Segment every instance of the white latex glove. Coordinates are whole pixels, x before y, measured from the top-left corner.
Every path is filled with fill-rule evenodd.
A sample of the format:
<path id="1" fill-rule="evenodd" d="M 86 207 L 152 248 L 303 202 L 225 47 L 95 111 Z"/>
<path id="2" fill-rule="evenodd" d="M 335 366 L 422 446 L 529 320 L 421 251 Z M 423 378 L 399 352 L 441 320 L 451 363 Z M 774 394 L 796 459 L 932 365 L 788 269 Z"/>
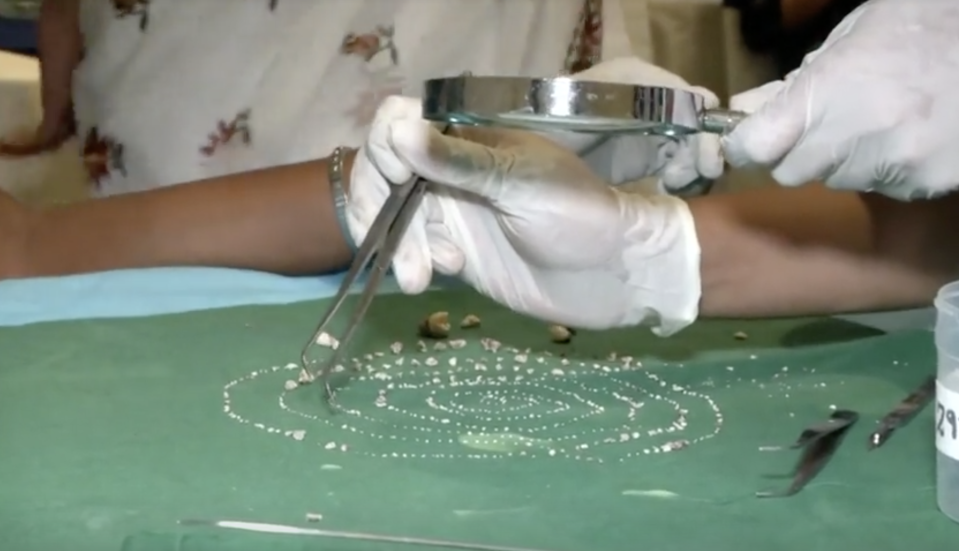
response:
<path id="1" fill-rule="evenodd" d="M 736 166 L 759 164 L 772 167 L 773 177 L 783 185 L 793 186 L 819 180 L 836 189 L 872 190 L 900 199 L 927 197 L 959 188 L 959 4 L 954 0 L 873 0 L 859 7 L 834 29 L 821 48 L 806 57 L 801 67 L 785 79 L 734 97 L 730 107 L 754 112 L 723 140 L 727 161 Z"/>
<path id="2" fill-rule="evenodd" d="M 610 183 L 616 185 L 655 175 L 660 180 L 660 187 L 670 190 L 679 190 L 701 179 L 716 179 L 722 174 L 724 166 L 719 136 L 704 133 L 677 139 L 647 136 L 621 136 L 605 140 L 598 144 L 591 144 L 589 149 L 582 147 L 577 151 L 594 170 Z M 664 69 L 635 57 L 627 57 L 605 61 L 571 77 L 578 79 L 594 81 L 675 88 L 691 91 L 704 97 L 708 108 L 718 107 L 719 101 L 715 94 L 704 88 L 690 85 L 680 77 Z"/>
<path id="3" fill-rule="evenodd" d="M 429 180 L 431 187 L 394 262 L 395 276 L 403 292 L 418 293 L 428 286 L 433 268 L 442 273 L 458 276 L 482 293 L 516 311 L 555 323 L 594 329 L 650 323 L 660 335 L 669 335 L 696 320 L 700 295 L 699 248 L 692 217 L 683 201 L 669 196 L 646 197 L 621 193 L 610 187 L 570 150 L 530 132 L 472 128 L 455 130 L 461 137 L 444 136 L 422 119 L 419 100 L 393 97 L 381 105 L 367 142 L 354 163 L 348 219 L 354 239 L 363 240 L 385 197 L 381 174 L 392 183 L 406 182 L 415 172 Z"/>

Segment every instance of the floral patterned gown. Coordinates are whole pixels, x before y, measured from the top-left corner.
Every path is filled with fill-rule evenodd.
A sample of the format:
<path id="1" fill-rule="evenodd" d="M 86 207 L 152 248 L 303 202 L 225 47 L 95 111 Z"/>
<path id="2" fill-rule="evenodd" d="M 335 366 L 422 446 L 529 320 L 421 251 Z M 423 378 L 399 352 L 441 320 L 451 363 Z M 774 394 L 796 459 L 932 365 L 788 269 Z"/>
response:
<path id="1" fill-rule="evenodd" d="M 327 156 L 337 145 L 359 146 L 379 102 L 390 94 L 418 95 L 422 79 L 462 74 L 551 75 L 563 70 L 581 70 L 602 57 L 630 55 L 617 0 L 82 0 L 81 21 L 86 54 L 74 77 L 74 100 L 79 132 L 95 196 L 124 193 Z"/>

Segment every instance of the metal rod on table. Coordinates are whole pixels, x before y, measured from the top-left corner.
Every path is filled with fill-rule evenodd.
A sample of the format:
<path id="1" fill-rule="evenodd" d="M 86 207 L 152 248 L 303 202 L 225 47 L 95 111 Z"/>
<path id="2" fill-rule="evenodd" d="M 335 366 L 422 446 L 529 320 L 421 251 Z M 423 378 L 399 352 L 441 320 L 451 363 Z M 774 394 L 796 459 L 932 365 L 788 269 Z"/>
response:
<path id="1" fill-rule="evenodd" d="M 340 539 L 369 541 L 463 550 L 468 551 L 543 551 L 539 549 L 469 543 L 445 540 L 344 531 L 310 528 L 288 525 L 254 522 L 223 520 L 206 520 L 188 519 L 179 521 L 178 525 L 185 526 L 214 527 L 263 533 L 335 538 Z"/>

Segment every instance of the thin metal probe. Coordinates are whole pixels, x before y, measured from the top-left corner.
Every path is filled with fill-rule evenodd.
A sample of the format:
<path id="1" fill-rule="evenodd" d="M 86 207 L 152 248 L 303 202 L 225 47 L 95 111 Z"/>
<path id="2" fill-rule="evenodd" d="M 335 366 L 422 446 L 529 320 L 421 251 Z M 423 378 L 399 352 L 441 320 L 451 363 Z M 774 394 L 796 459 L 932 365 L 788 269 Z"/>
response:
<path id="1" fill-rule="evenodd" d="M 253 522 L 222 520 L 206 520 L 188 519 L 177 522 L 182 526 L 191 526 L 214 527 L 263 533 L 326 537 L 330 538 L 379 542 L 463 550 L 468 551 L 544 551 L 532 548 L 478 544 L 445 540 L 386 535 L 369 533 L 309 528 L 287 525 Z"/>

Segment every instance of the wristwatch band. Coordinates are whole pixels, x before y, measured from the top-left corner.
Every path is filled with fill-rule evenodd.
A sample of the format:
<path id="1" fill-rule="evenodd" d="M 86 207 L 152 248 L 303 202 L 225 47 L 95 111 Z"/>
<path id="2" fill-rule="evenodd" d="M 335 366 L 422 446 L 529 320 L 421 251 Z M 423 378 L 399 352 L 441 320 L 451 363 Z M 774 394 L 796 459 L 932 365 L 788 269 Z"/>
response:
<path id="1" fill-rule="evenodd" d="M 332 195 L 336 218 L 343 237 L 351 251 L 355 254 L 358 249 L 357 245 L 352 237 L 346 217 L 346 210 L 348 203 L 348 198 L 343 185 L 343 174 L 346 154 L 351 150 L 344 147 L 336 147 L 328 161 L 328 179 Z"/>

